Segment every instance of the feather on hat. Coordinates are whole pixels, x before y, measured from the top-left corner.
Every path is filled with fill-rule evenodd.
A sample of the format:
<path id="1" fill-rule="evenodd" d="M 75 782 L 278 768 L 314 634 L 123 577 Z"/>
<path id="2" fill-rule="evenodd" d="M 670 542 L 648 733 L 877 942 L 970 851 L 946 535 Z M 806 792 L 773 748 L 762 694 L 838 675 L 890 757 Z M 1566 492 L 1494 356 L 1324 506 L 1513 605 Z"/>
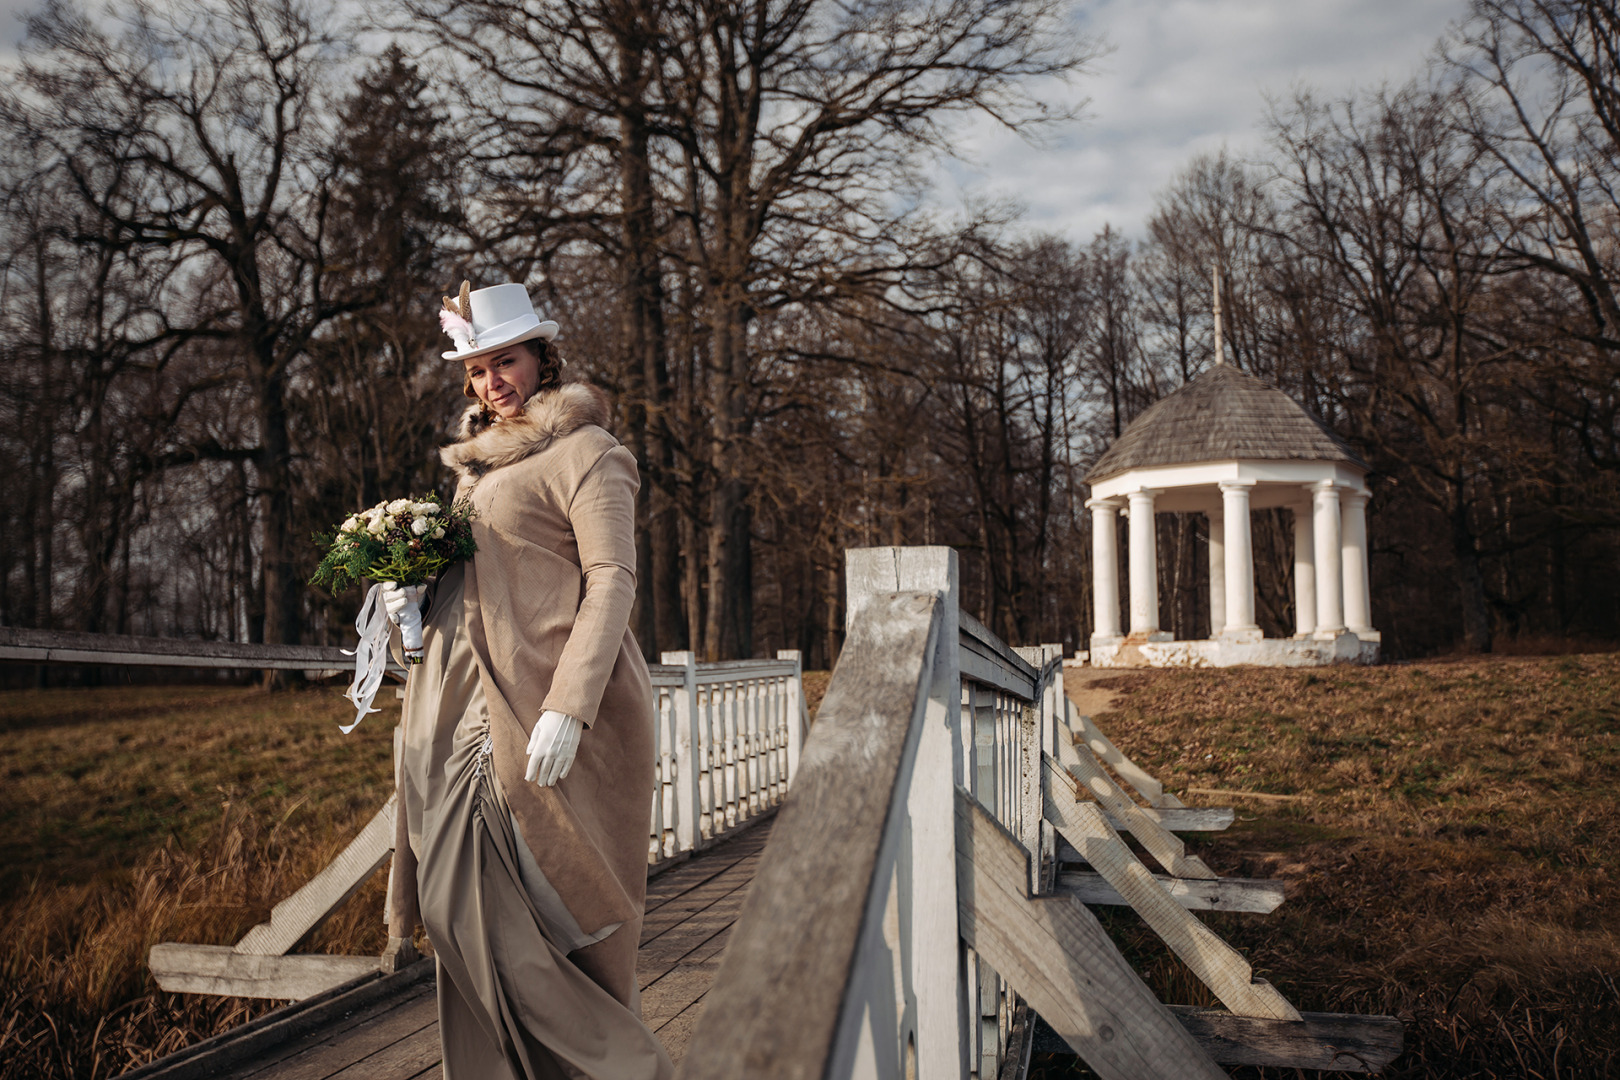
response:
<path id="1" fill-rule="evenodd" d="M 554 341 L 561 327 L 553 320 L 541 320 L 534 310 L 526 288 L 518 283 L 509 283 L 472 290 L 468 281 L 463 281 L 458 298 L 443 297 L 443 306 L 439 313 L 441 327 L 456 347 L 442 354 L 445 359 L 465 359 L 499 350 L 513 344 L 534 339 Z"/>

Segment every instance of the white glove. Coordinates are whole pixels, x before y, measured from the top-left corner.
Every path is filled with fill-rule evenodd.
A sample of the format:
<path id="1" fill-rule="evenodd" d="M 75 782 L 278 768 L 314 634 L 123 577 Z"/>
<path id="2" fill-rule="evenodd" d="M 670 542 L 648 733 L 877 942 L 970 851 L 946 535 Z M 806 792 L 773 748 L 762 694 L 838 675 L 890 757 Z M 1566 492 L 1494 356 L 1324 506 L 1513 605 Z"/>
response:
<path id="1" fill-rule="evenodd" d="M 421 613 L 421 603 L 427 588 L 426 584 L 403 586 L 395 582 L 382 582 L 382 597 L 389 620 L 401 628 L 403 649 L 407 662 L 412 664 L 421 663 L 423 652 L 423 637 Z"/>
<path id="2" fill-rule="evenodd" d="M 541 715 L 532 732 L 528 745 L 529 758 L 525 778 L 542 786 L 552 786 L 567 775 L 576 755 L 583 726 L 579 720 L 554 710 L 546 710 Z"/>

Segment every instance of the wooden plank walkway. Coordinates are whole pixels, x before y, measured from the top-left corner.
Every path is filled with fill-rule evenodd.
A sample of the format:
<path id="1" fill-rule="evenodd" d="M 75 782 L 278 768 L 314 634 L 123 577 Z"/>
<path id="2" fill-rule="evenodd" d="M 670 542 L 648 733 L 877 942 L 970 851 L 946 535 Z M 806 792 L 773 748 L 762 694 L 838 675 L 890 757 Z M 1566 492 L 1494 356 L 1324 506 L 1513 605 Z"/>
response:
<path id="1" fill-rule="evenodd" d="M 768 820 L 656 876 L 650 882 L 638 965 L 643 1017 L 678 1064 L 684 1053 L 773 824 Z M 429 979 L 410 986 L 398 996 L 371 1004 L 220 1075 L 237 1080 L 406 1080 L 440 1076 L 440 1051 L 434 983 Z"/>

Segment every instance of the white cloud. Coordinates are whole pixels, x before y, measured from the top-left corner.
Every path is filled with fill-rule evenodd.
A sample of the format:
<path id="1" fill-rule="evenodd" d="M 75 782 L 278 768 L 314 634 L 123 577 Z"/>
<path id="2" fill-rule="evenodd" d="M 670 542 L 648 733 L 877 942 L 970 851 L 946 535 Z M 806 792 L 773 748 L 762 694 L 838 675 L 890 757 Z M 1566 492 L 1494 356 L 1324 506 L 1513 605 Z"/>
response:
<path id="1" fill-rule="evenodd" d="M 0 0 L 0 60 L 10 59 L 16 56 L 18 46 L 26 31 L 25 19 L 40 5 L 34 0 Z"/>
<path id="2" fill-rule="evenodd" d="M 1399 83 L 1418 73 L 1438 38 L 1467 12 L 1467 0 L 1101 0 L 1083 12 L 1083 28 L 1114 48 L 1067 92 L 1072 99 L 1090 98 L 1085 120 L 1038 147 L 984 122 L 967 126 L 957 142 L 966 160 L 942 166 L 941 197 L 1013 197 L 1026 205 L 1028 223 L 1086 241 L 1107 222 L 1129 235 L 1139 236 L 1155 195 L 1195 153 L 1227 147 L 1236 156 L 1254 155 L 1261 149 L 1266 95 L 1285 95 L 1300 84 L 1331 96 L 1384 82 Z"/>

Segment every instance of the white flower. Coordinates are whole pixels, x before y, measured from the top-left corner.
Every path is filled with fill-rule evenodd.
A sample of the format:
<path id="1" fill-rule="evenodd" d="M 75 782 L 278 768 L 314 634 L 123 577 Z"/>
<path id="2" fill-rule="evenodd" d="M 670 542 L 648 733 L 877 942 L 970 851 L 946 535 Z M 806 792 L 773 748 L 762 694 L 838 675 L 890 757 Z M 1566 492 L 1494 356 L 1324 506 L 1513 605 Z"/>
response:
<path id="1" fill-rule="evenodd" d="M 378 516 L 371 519 L 368 525 L 368 531 L 375 535 L 381 536 L 386 530 L 386 523 L 382 517 Z"/>
<path id="2" fill-rule="evenodd" d="M 341 527 L 340 531 L 347 532 L 357 531 L 361 526 L 361 521 L 358 515 L 351 516 L 344 521 Z"/>
<path id="3" fill-rule="evenodd" d="M 436 540 L 444 538 L 445 533 L 445 529 L 441 526 L 432 530 L 431 534 L 431 538 Z"/>
<path id="4" fill-rule="evenodd" d="M 413 508 L 412 500 L 401 498 L 388 503 L 386 507 L 389 514 L 398 514 Z"/>
<path id="5" fill-rule="evenodd" d="M 441 510 L 439 504 L 432 502 L 420 502 L 413 505 L 413 512 L 418 515 L 431 515 L 438 514 Z"/>
<path id="6" fill-rule="evenodd" d="M 424 535 L 428 529 L 428 524 L 425 518 L 419 517 L 414 519 L 411 526 L 411 530 L 415 535 L 420 536 Z"/>

